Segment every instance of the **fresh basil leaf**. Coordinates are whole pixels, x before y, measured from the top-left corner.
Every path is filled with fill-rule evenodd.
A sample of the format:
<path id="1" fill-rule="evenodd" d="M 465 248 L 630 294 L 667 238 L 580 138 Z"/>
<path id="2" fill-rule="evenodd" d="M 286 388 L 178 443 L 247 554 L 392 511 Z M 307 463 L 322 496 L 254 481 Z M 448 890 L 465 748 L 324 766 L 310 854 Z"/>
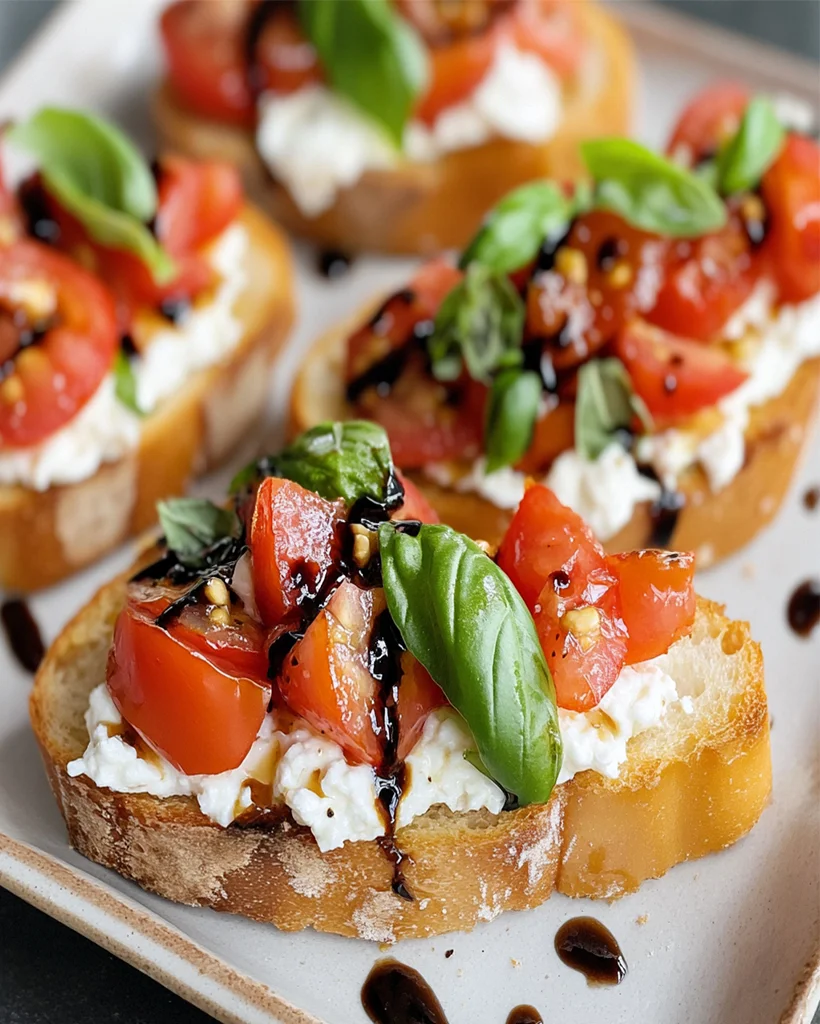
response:
<path id="1" fill-rule="evenodd" d="M 652 428 L 652 419 L 642 400 L 634 393 L 629 376 L 622 362 L 617 358 L 593 359 L 581 366 L 578 375 L 578 388 L 575 412 L 575 447 L 583 458 L 593 461 L 607 448 L 619 430 L 628 429 L 636 414 L 647 431 Z"/>
<path id="2" fill-rule="evenodd" d="M 303 30 L 315 48 L 332 88 L 349 99 L 381 125 L 396 146 L 401 147 L 404 129 L 416 100 L 428 82 L 427 52 L 414 28 L 396 12 L 388 0 L 300 0 L 298 11 Z"/>
<path id="3" fill-rule="evenodd" d="M 115 394 L 118 400 L 131 411 L 139 415 L 145 415 L 138 405 L 137 396 L 137 386 L 132 361 L 121 349 L 116 356 L 113 369 L 115 384 Z"/>
<path id="4" fill-rule="evenodd" d="M 433 374 L 438 380 L 454 380 L 460 375 L 464 364 L 473 379 L 489 383 L 492 373 L 502 366 L 514 365 L 519 362 L 525 311 L 522 299 L 506 275 L 495 272 L 480 263 L 470 263 L 462 280 L 445 298 L 435 319 L 434 329 L 427 342 Z"/>
<path id="5" fill-rule="evenodd" d="M 417 536 L 400 532 L 393 523 L 382 524 L 379 531 L 380 553 L 388 609 L 408 649 L 427 669 L 470 728 L 481 760 L 493 779 L 518 797 L 521 804 L 546 802 L 560 770 L 562 752 L 554 687 L 531 615 L 507 576 L 472 540 L 444 525 L 422 526 Z"/>
<path id="6" fill-rule="evenodd" d="M 574 214 L 574 201 L 566 196 L 558 185 L 550 181 L 537 181 L 522 186 L 507 194 L 488 215 L 479 231 L 462 256 L 459 265 L 463 269 L 476 261 L 499 273 L 510 273 L 525 266 L 536 257 L 545 239 L 551 235 L 564 234 Z"/>
<path id="7" fill-rule="evenodd" d="M 753 189 L 757 186 L 764 173 L 779 155 L 785 136 L 785 131 L 778 118 L 772 103 L 763 96 L 752 98 L 746 109 L 737 132 L 719 152 L 716 160 L 719 191 L 726 196 Z"/>
<path id="8" fill-rule="evenodd" d="M 238 537 L 241 529 L 240 521 L 233 510 L 218 506 L 207 500 L 192 498 L 178 498 L 159 502 L 156 507 L 167 545 L 181 561 L 194 565 L 200 561 L 205 551 L 217 541 L 227 537 Z"/>
<path id="9" fill-rule="evenodd" d="M 317 493 L 329 501 L 342 498 L 349 504 L 366 495 L 379 502 L 389 500 L 388 490 L 392 485 L 393 467 L 388 438 L 383 428 L 366 421 L 352 420 L 344 422 L 325 422 L 305 432 L 279 454 L 254 462 L 240 470 L 231 482 L 230 492 L 236 494 L 262 476 L 277 476 L 289 479 Z"/>
<path id="10" fill-rule="evenodd" d="M 93 239 L 102 245 L 131 252 L 147 265 L 157 283 L 164 284 L 174 278 L 175 263 L 146 226 L 157 210 L 156 187 L 149 166 L 125 135 L 103 120 L 83 112 L 57 108 L 44 108 L 26 122 L 13 127 L 5 137 L 36 158 L 46 187 L 64 207 L 80 221 Z"/>
<path id="11" fill-rule="evenodd" d="M 543 388 L 540 376 L 534 372 L 514 368 L 504 370 L 495 377 L 490 395 L 485 435 L 486 471 L 490 473 L 519 460 L 527 450 L 531 442 Z"/>
<path id="12" fill-rule="evenodd" d="M 595 205 L 612 210 L 637 227 L 647 231 L 673 237 L 692 237 L 719 229 L 726 223 L 727 215 L 724 203 L 709 184 L 691 172 L 634 141 L 621 138 L 589 140 L 581 144 L 581 152 L 588 169 L 596 182 Z"/>

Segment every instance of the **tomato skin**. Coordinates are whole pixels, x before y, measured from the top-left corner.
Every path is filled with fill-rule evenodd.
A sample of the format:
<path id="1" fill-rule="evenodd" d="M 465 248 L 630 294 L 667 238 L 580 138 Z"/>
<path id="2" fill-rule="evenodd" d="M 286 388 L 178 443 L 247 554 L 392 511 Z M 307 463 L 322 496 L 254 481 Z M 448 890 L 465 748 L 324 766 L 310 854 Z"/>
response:
<path id="1" fill-rule="evenodd" d="M 397 761 L 404 761 L 420 737 L 429 714 L 438 708 L 446 706 L 448 702 L 442 691 L 419 661 L 405 650 L 401 658 L 402 675 L 398 691 L 399 696 L 397 713 L 399 724 L 399 741 L 397 751 Z"/>
<path id="2" fill-rule="evenodd" d="M 780 156 L 764 175 L 761 186 L 762 195 L 768 211 L 770 223 L 764 246 L 771 258 L 772 271 L 779 288 L 779 298 L 784 302 L 802 302 L 820 291 L 820 147 L 811 139 L 793 134 L 788 136 Z"/>
<path id="3" fill-rule="evenodd" d="M 247 754 L 258 732 L 267 710 L 272 687 L 264 680 L 237 676 L 219 668 L 186 642 L 186 631 L 180 627 L 171 633 L 158 626 L 138 608 L 129 604 L 117 620 L 107 668 L 107 684 L 113 700 L 126 722 L 136 730 L 149 745 L 185 774 L 217 774 L 237 767 Z"/>
<path id="4" fill-rule="evenodd" d="M 183 256 L 200 247 L 222 233 L 238 216 L 244 201 L 242 183 L 237 169 L 232 165 L 219 161 L 193 161 L 174 156 L 162 157 L 158 185 L 158 210 L 156 222 L 156 236 L 172 256 Z"/>
<path id="5" fill-rule="evenodd" d="M 396 471 L 397 476 L 404 489 L 405 494 L 402 506 L 390 517 L 395 520 L 413 520 L 428 524 L 436 524 L 440 522 L 439 516 L 419 488 L 401 472 Z"/>
<path id="6" fill-rule="evenodd" d="M 249 534 L 256 602 L 266 625 L 295 624 L 300 615 L 300 604 L 318 594 L 340 550 L 337 527 L 345 512 L 343 501 L 331 502 L 289 480 L 267 477 L 262 482 L 257 492 Z"/>
<path id="7" fill-rule="evenodd" d="M 244 48 L 244 25 L 250 8 L 241 4 L 230 5 L 210 3 L 205 0 L 179 0 L 165 9 L 160 20 L 160 30 L 165 51 L 170 84 L 178 99 L 191 111 L 229 123 L 247 125 L 253 124 L 255 103 L 247 78 Z"/>
<path id="8" fill-rule="evenodd" d="M 736 389 L 746 380 L 748 375 L 720 350 L 678 337 L 637 320 L 628 324 L 620 333 L 613 351 L 625 364 L 635 390 L 652 414 L 660 421 L 672 422 L 694 414 L 704 408 L 713 406 L 722 398 Z"/>
<path id="9" fill-rule="evenodd" d="M 586 47 L 586 42 L 581 21 L 574 3 L 567 3 L 560 0 L 520 0 L 513 10 L 508 31 L 516 47 L 522 51 L 534 53 L 547 63 L 560 78 L 565 79 L 578 72 Z"/>
<path id="10" fill-rule="evenodd" d="M 428 89 L 417 106 L 414 116 L 431 127 L 442 112 L 467 98 L 481 82 L 492 64 L 499 38 L 499 32 L 496 24 L 488 29 L 475 35 L 469 34 L 441 46 L 434 46 L 428 52 L 430 67 L 430 81 Z"/>
<path id="11" fill-rule="evenodd" d="M 728 81 L 710 85 L 695 96 L 683 111 L 673 132 L 667 147 L 667 153 L 680 161 L 684 156 L 686 166 L 692 167 L 702 160 L 713 155 L 723 141 L 735 133 L 751 97 L 747 88 L 739 83 Z"/>
<path id="12" fill-rule="evenodd" d="M 695 561 L 693 553 L 644 550 L 608 556 L 606 565 L 618 579 L 622 616 L 628 632 L 626 663 L 633 664 L 654 658 L 666 652 L 670 645 L 691 632 L 696 612 L 696 596 L 693 583 Z"/>
<path id="13" fill-rule="evenodd" d="M 691 241 L 679 240 L 671 248 L 662 286 L 652 309 L 644 314 L 647 320 L 668 331 L 686 338 L 707 342 L 719 337 L 728 319 L 750 295 L 761 270 L 761 260 L 754 250 L 739 215 L 733 214 L 725 227 L 718 232 Z"/>
<path id="14" fill-rule="evenodd" d="M 534 474 L 545 471 L 562 452 L 573 447 L 575 432 L 574 426 L 575 412 L 575 403 L 563 401 L 540 417 L 536 422 L 531 443 L 526 453 L 516 466 L 519 471 Z"/>
<path id="15" fill-rule="evenodd" d="M 256 46 L 254 73 L 259 77 L 253 84 L 257 91 L 267 90 L 282 94 L 292 93 L 303 87 L 322 81 L 323 75 L 315 49 L 304 36 L 295 13 L 283 7 L 266 20 Z"/>
<path id="16" fill-rule="evenodd" d="M 23 447 L 38 443 L 72 419 L 92 396 L 111 367 L 119 340 L 112 297 L 102 283 L 62 254 L 42 244 L 25 239 L 0 249 L 0 328 L 3 322 L 2 311 L 5 306 L 11 314 L 20 309 L 18 290 L 25 281 L 40 281 L 54 290 L 56 322 L 38 342 L 16 355 L 18 332 L 9 318 L 9 330 L 0 339 L 0 363 L 13 358 L 13 373 L 3 382 L 0 394 L 0 446 Z"/>

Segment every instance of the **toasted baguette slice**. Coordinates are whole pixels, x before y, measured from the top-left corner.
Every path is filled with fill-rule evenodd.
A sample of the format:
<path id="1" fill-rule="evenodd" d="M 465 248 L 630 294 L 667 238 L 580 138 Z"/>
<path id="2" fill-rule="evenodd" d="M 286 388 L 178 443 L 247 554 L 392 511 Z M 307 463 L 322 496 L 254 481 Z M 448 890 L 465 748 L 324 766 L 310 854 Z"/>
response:
<path id="1" fill-rule="evenodd" d="M 746 463 L 731 482 L 719 492 L 712 492 L 705 474 L 697 465 L 688 470 L 678 482 L 686 501 L 667 546 L 676 550 L 693 550 L 697 555 L 699 568 L 708 567 L 745 546 L 773 519 L 785 498 L 820 403 L 820 357 L 805 361 L 782 394 L 752 409 L 746 436 Z M 322 336 L 304 360 L 293 387 L 289 413 L 289 433 L 294 436 L 327 419 L 348 419 L 357 414 L 344 395 L 344 356 L 347 336 L 376 308 L 375 304 Z M 409 473 L 445 522 L 460 531 L 498 545 L 513 514 L 474 493 L 461 493 L 438 486 L 421 473 Z M 608 551 L 616 552 L 654 546 L 650 503 L 638 504 L 630 522 L 604 544 Z"/>
<path id="2" fill-rule="evenodd" d="M 354 185 L 340 191 L 332 208 L 316 217 L 304 216 L 284 186 L 274 180 L 259 157 L 251 133 L 191 113 L 177 103 L 166 83 L 154 97 L 154 118 L 163 144 L 196 158 L 228 158 L 242 168 L 247 186 L 285 228 L 325 246 L 350 251 L 373 250 L 382 252 L 431 254 L 449 248 L 464 248 L 485 213 L 505 194 L 524 181 L 545 177 L 573 180 L 583 171 L 577 143 L 589 137 L 628 133 L 634 86 L 634 54 L 629 36 L 612 17 L 593 4 L 582 4 L 581 13 L 590 42 L 590 53 L 582 74 L 566 93 L 562 122 L 555 136 L 540 146 L 500 138 L 476 147 L 450 153 L 431 163 L 404 163 L 392 169 L 367 171 Z"/>
<path id="3" fill-rule="evenodd" d="M 614 898 L 637 889 L 643 880 L 660 876 L 676 863 L 727 847 L 754 826 L 767 801 L 771 785 L 769 726 L 761 653 L 744 623 L 730 622 L 718 605 L 700 600 L 693 635 L 673 646 L 668 667 L 680 690 L 693 698 L 693 712 L 673 704 L 662 725 L 631 740 L 620 778 L 612 781 L 589 771 L 556 788 L 548 804 L 494 815 L 484 811 L 458 815 L 438 805 L 397 834 L 398 847 L 407 854 L 405 876 L 416 901 L 409 903 L 391 893 L 392 872 L 377 842 L 355 842 L 321 855 L 309 830 L 295 824 L 284 812 L 256 826 L 220 828 L 202 815 L 194 799 L 121 794 L 97 787 L 85 776 L 69 778 L 65 765 L 82 754 L 88 740 L 83 718 L 91 690 L 103 679 L 113 623 L 125 600 L 124 577 L 106 586 L 60 634 L 39 671 L 31 699 L 31 718 L 54 793 L 65 819 L 71 844 L 89 858 L 172 900 L 237 913 L 292 931 L 308 927 L 382 942 L 470 929 L 505 910 L 535 908 L 555 890 L 569 895 Z"/>
<path id="4" fill-rule="evenodd" d="M 248 282 L 234 309 L 244 328 L 240 342 L 224 360 L 192 375 L 183 388 L 143 421 L 139 446 L 119 460 L 104 464 L 90 477 L 74 484 L 54 486 L 42 492 L 19 486 L 0 486 L 0 586 L 17 591 L 30 591 L 53 584 L 154 523 L 156 501 L 183 492 L 191 478 L 223 461 L 260 415 L 267 397 L 268 368 L 291 327 L 294 315 L 293 276 L 289 249 L 283 233 L 254 207 L 247 205 L 239 217 L 250 238 L 247 266 Z"/>

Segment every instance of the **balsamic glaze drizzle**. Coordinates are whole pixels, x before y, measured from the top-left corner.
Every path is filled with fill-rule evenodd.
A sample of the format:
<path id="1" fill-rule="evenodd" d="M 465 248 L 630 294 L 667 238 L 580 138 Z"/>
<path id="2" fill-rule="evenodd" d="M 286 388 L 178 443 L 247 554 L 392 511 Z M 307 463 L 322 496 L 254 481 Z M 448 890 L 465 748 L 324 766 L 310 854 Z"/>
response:
<path id="1" fill-rule="evenodd" d="M 681 492 L 671 490 L 666 487 L 652 468 L 644 465 L 639 465 L 638 469 L 641 475 L 660 483 L 661 487 L 661 495 L 653 504 L 650 510 L 651 528 L 646 546 L 660 548 L 668 548 L 672 543 L 680 515 L 686 503 L 685 495 Z"/>
<path id="2" fill-rule="evenodd" d="M 373 967 L 362 988 L 361 995 L 362 1006 L 373 1024 L 447 1024 L 447 1019 L 437 998 L 428 984 L 417 971 L 391 959 L 379 962 Z"/>
<path id="3" fill-rule="evenodd" d="M 590 985 L 618 985 L 629 971 L 626 961 L 614 936 L 601 922 L 591 917 L 575 917 L 564 923 L 555 936 L 555 950 L 562 962 L 583 974 Z"/>
<path id="4" fill-rule="evenodd" d="M 791 629 L 799 636 L 806 638 L 811 635 L 820 622 L 820 579 L 808 579 L 800 584 L 793 592 L 789 600 L 787 608 L 787 619 Z"/>
<path id="5" fill-rule="evenodd" d="M 327 249 L 320 252 L 317 259 L 317 268 L 320 275 L 325 278 L 332 281 L 343 277 L 348 271 L 353 260 L 348 254 L 336 249 Z"/>
<path id="6" fill-rule="evenodd" d="M 520 1005 L 512 1010 L 508 1016 L 506 1024 L 543 1024 L 543 1019 L 538 1011 L 533 1007 L 529 1005 Z"/>
<path id="7" fill-rule="evenodd" d="M 368 388 L 375 387 L 382 393 L 392 388 L 402 372 L 411 353 L 425 343 L 432 330 L 432 321 L 426 320 L 417 323 L 410 329 L 405 337 L 393 342 L 388 352 L 347 385 L 346 394 L 348 402 L 355 402 Z M 394 322 L 393 310 L 397 304 L 409 306 L 415 301 L 415 292 L 408 288 L 389 296 L 372 317 L 365 329 L 368 329 L 378 336 L 386 336 L 390 331 Z"/>
<path id="8" fill-rule="evenodd" d="M 23 668 L 32 673 L 36 672 L 42 660 L 45 650 L 39 628 L 26 602 L 20 599 L 7 599 L 0 607 L 0 615 L 9 645 L 17 660 Z"/>
<path id="9" fill-rule="evenodd" d="M 25 218 L 27 234 L 46 244 L 56 244 L 60 237 L 60 228 L 50 211 L 46 194 L 39 177 L 35 175 L 22 183 L 18 190 L 18 198 Z"/>

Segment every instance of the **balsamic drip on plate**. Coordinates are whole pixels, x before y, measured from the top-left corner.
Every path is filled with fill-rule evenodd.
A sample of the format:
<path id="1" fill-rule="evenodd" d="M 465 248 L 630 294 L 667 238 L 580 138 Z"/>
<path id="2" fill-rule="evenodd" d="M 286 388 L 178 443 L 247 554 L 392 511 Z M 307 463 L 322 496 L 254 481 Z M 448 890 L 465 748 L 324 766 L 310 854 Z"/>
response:
<path id="1" fill-rule="evenodd" d="M 601 922 L 591 917 L 582 916 L 571 919 L 563 924 L 555 936 L 555 950 L 562 962 L 583 974 L 590 985 L 618 985 L 627 974 L 628 968 L 618 943 L 613 935 Z"/>
<path id="2" fill-rule="evenodd" d="M 0 607 L 0 615 L 9 645 L 17 660 L 23 668 L 32 673 L 38 669 L 44 654 L 44 646 L 39 628 L 26 602 L 20 599 L 7 599 Z"/>
<path id="3" fill-rule="evenodd" d="M 803 494 L 802 502 L 805 509 L 812 512 L 817 510 L 820 505 L 820 485 L 809 487 Z"/>
<path id="4" fill-rule="evenodd" d="M 320 275 L 329 280 L 336 280 L 344 276 L 348 271 L 352 263 L 352 257 L 338 249 L 327 249 L 319 252 L 317 260 L 317 269 Z"/>
<path id="5" fill-rule="evenodd" d="M 790 597 L 787 608 L 787 619 L 790 627 L 797 635 L 805 638 L 809 637 L 820 622 L 820 579 L 808 579 L 800 584 L 793 592 Z"/>
<path id="6" fill-rule="evenodd" d="M 514 1008 L 510 1013 L 507 1018 L 506 1024 L 543 1024 L 543 1019 L 538 1011 L 530 1005 L 521 1005 Z"/>
<path id="7" fill-rule="evenodd" d="M 377 1024 L 447 1024 L 447 1019 L 437 998 L 428 984 L 415 969 L 390 959 L 378 962 L 370 972 L 361 990 L 362 1005 L 370 1020 Z"/>

